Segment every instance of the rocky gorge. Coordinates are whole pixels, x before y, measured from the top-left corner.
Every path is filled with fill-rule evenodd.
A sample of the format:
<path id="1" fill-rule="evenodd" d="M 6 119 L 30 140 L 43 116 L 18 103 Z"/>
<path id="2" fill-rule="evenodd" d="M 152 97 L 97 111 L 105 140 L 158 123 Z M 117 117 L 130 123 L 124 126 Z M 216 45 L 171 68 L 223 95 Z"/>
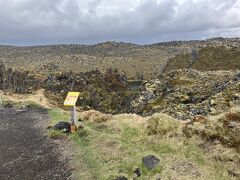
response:
<path id="1" fill-rule="evenodd" d="M 111 113 L 115 114 L 124 113 L 134 113 L 145 116 L 161 112 L 169 115 L 180 120 L 192 119 L 199 115 L 204 116 L 217 114 L 226 111 L 232 107 L 240 104 L 240 71 L 213 71 L 205 72 L 191 69 L 173 70 L 167 73 L 159 74 L 158 78 L 142 82 L 140 90 L 133 91 L 128 88 L 128 83 L 126 75 L 120 72 L 116 69 L 109 69 L 104 73 L 97 70 L 78 74 L 71 72 L 62 73 L 50 75 L 46 78 L 41 78 L 27 71 L 14 71 L 11 69 L 6 69 L 2 63 L 0 77 L 1 81 L 0 86 L 2 90 L 18 93 L 30 93 L 39 89 L 45 89 L 46 96 L 57 101 L 60 107 L 68 91 L 76 91 L 80 92 L 80 98 L 76 104 L 86 110 L 93 109 L 106 113 Z"/>

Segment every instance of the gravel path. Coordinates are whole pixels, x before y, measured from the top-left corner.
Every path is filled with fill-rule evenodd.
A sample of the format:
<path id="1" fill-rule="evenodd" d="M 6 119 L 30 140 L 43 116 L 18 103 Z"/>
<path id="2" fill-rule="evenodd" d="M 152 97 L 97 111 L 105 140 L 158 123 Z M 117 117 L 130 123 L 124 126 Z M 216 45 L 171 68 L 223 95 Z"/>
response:
<path id="1" fill-rule="evenodd" d="M 71 174 L 67 167 L 67 163 L 63 161 L 63 159 L 58 152 L 59 151 L 55 144 L 42 132 L 39 123 L 43 123 L 48 121 L 49 118 L 46 112 L 42 111 L 27 110 L 25 111 L 17 111 L 13 109 L 0 109 L 0 180 L 8 180 L 12 179 L 21 180 L 39 180 L 37 179 L 46 180 L 53 180 L 58 179 L 60 180 L 69 179 Z"/>

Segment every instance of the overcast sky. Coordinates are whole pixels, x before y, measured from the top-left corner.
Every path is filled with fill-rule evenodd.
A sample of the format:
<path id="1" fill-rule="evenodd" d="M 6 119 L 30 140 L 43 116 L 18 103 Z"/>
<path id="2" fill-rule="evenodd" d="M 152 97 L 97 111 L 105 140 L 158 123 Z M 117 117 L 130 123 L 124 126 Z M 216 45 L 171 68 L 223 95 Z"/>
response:
<path id="1" fill-rule="evenodd" d="M 73 43 L 82 44 L 90 44 L 105 41 L 122 41 L 143 44 L 174 40 L 204 39 L 217 36 L 228 37 L 240 37 L 240 0 L 0 0 L 0 44 L 28 45 L 45 44 Z"/>

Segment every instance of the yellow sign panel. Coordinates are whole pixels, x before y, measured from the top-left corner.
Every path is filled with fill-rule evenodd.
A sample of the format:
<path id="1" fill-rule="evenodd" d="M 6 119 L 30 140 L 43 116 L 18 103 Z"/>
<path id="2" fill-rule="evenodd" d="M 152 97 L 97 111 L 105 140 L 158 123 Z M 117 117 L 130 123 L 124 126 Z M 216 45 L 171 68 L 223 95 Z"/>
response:
<path id="1" fill-rule="evenodd" d="M 79 92 L 68 92 L 68 94 L 64 102 L 64 106 L 75 106 L 79 95 Z"/>

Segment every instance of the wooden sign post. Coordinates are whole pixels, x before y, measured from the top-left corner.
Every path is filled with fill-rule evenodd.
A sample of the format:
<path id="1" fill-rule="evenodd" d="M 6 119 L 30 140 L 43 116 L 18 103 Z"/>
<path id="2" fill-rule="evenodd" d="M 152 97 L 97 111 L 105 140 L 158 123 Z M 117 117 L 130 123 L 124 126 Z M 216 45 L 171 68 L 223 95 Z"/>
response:
<path id="1" fill-rule="evenodd" d="M 68 92 L 68 94 L 64 102 L 64 106 L 68 106 L 71 107 L 71 132 L 75 132 L 76 130 L 76 123 L 77 119 L 76 110 L 76 104 L 79 94 L 79 92 Z"/>

